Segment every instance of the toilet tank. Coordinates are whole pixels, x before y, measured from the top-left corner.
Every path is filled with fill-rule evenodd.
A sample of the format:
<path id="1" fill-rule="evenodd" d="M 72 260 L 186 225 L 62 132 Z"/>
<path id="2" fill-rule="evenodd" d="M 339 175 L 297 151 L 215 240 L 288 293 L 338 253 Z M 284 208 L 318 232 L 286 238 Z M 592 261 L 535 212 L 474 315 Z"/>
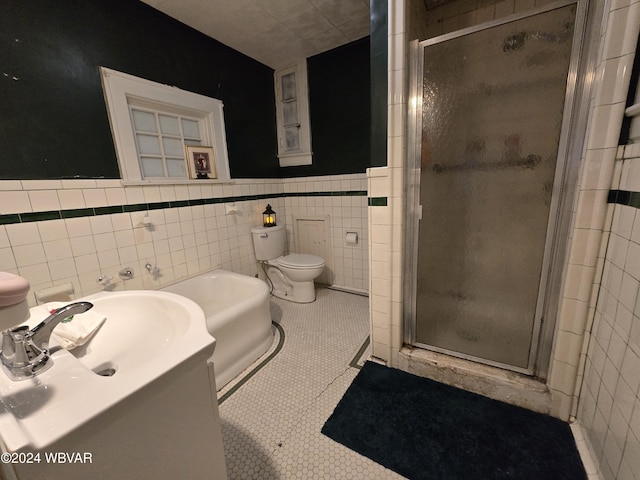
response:
<path id="1" fill-rule="evenodd" d="M 286 230 L 284 224 L 272 227 L 255 227 L 251 228 L 252 236 L 256 257 L 257 260 L 271 260 L 281 256 L 284 254 L 286 235 Z"/>

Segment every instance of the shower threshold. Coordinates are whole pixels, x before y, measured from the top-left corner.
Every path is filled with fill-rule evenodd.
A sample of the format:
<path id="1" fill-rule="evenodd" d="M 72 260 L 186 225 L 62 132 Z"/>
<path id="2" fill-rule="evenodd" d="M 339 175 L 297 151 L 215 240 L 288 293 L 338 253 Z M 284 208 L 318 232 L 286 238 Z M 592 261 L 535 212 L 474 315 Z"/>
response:
<path id="1" fill-rule="evenodd" d="M 522 407 L 534 411 L 555 416 L 552 400 L 551 392 L 545 382 L 526 375 L 436 352 L 409 346 L 405 346 L 400 351 L 398 357 L 398 368 L 411 373 L 428 378 L 501 401 Z"/>

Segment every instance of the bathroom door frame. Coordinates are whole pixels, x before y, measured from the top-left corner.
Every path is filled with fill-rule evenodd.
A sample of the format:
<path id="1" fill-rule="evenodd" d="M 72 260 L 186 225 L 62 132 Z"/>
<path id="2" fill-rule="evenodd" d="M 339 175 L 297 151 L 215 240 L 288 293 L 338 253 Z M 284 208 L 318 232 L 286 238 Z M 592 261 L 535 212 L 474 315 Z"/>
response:
<path id="1" fill-rule="evenodd" d="M 548 374 L 554 337 L 571 217 L 573 198 L 586 131 L 589 109 L 590 92 L 593 82 L 597 52 L 585 47 L 597 30 L 596 2 L 585 0 L 563 0 L 527 11 L 422 41 L 414 40 L 409 44 L 409 89 L 407 141 L 407 161 L 405 167 L 406 195 L 405 200 L 404 277 L 405 284 L 403 320 L 405 344 L 544 379 Z M 565 94 L 564 106 L 552 196 L 547 226 L 542 269 L 534 321 L 534 327 L 527 368 L 521 368 L 442 349 L 416 342 L 417 269 L 419 224 L 422 216 L 422 207 L 420 203 L 420 177 L 422 129 L 422 88 L 424 49 L 428 46 L 567 6 L 576 4 L 573 41 Z"/>

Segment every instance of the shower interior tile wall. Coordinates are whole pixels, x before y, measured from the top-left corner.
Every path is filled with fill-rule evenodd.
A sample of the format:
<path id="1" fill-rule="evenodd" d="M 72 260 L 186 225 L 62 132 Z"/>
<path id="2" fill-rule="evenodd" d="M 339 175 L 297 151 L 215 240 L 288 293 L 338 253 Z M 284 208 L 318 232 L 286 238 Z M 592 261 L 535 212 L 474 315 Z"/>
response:
<path id="1" fill-rule="evenodd" d="M 435 37 L 480 24 L 538 7 L 552 2 L 555 0 L 455 0 L 431 9 L 427 12 L 424 2 L 410 1 L 412 37 L 422 40 Z"/>
<path id="2" fill-rule="evenodd" d="M 183 278 L 205 272 L 217 267 L 250 275 L 258 273 L 250 231 L 252 226 L 260 225 L 266 203 L 270 203 L 281 221 L 285 221 L 292 246 L 293 214 L 322 213 L 330 215 L 335 285 L 358 291 L 365 291 L 368 285 L 367 222 L 365 176 L 356 174 L 280 180 L 237 180 L 232 184 L 216 184 L 161 186 L 122 186 L 119 180 L 78 180 L 0 181 L 0 216 L 73 210 L 79 217 L 17 223 L 8 222 L 0 227 L 0 270 L 20 274 L 31 282 L 30 303 L 35 304 L 34 292 L 51 286 L 72 283 L 76 297 L 94 293 L 104 288 L 96 282 L 97 276 L 110 277 L 114 289 L 158 288 Z M 82 214 L 83 209 L 161 202 L 238 197 L 250 197 L 236 202 L 184 206 L 104 215 Z M 363 239 L 356 248 L 344 244 L 346 229 L 358 231 Z M 124 266 L 134 268 L 134 278 L 122 281 L 117 272 Z M 287 197 L 286 192 L 306 192 L 314 195 Z M 146 263 L 158 268 L 156 273 L 146 271 Z M 227 206 L 235 206 L 237 213 L 227 214 Z M 142 220 L 148 215 L 150 223 L 146 226 Z M 361 192 L 351 196 L 345 192 Z M 257 194 L 261 200 L 250 199 Z"/>

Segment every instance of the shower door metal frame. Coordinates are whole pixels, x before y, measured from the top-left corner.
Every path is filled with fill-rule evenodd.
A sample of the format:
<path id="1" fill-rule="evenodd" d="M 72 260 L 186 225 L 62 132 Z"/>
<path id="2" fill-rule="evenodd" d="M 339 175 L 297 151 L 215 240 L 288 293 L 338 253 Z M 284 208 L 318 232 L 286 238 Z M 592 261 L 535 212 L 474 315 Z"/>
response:
<path id="1" fill-rule="evenodd" d="M 581 54 L 586 39 L 587 15 L 589 7 L 589 0 L 566 0 L 552 3 L 544 6 L 423 41 L 412 41 L 409 46 L 409 95 L 407 141 L 407 160 L 405 171 L 406 198 L 405 213 L 406 228 L 405 233 L 404 275 L 405 283 L 409 288 L 404 288 L 404 342 L 411 345 L 540 378 L 546 378 L 549 366 L 553 340 L 562 272 L 562 265 L 567 247 L 563 242 L 569 230 L 572 191 L 565 192 L 566 180 L 576 178 L 589 108 L 576 107 L 578 100 L 588 103 L 591 78 L 579 83 L 579 72 L 586 76 L 595 69 L 593 52 L 590 58 L 582 59 Z M 424 50 L 428 46 L 564 7 L 576 4 L 573 41 L 569 66 L 555 173 L 544 248 L 543 262 L 534 319 L 533 333 L 527 368 L 522 368 L 443 349 L 435 346 L 418 343 L 416 337 L 417 268 L 419 225 L 422 214 L 420 202 L 420 187 L 422 128 L 422 89 Z"/>

